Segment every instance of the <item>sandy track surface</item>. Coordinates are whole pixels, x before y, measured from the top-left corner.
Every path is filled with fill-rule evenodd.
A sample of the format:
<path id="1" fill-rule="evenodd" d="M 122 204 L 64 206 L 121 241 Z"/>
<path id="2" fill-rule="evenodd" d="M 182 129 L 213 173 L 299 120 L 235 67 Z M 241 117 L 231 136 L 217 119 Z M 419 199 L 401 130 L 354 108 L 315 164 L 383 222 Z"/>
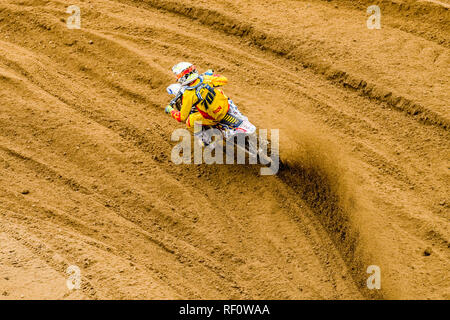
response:
<path id="1" fill-rule="evenodd" d="M 449 299 L 450 107 L 450 19 L 448 1 L 215 1 L 148 1 L 114 0 L 72 1 L 81 8 L 81 30 L 67 29 L 67 2 L 48 0 L 2 0 L 0 10 L 0 298 L 119 299 L 231 298 L 236 299 L 375 299 L 424 298 Z M 202 69 L 212 68 L 230 78 L 225 91 L 258 128 L 280 128 L 282 169 L 277 176 L 260 176 L 258 165 L 174 165 L 170 159 L 172 130 L 182 127 L 161 112 L 168 100 L 164 89 L 172 80 L 169 67 L 181 60 L 192 61 Z M 366 26 L 368 5 L 379 4 L 382 14 L 382 30 L 369 30 Z M 366 285 L 368 265 L 379 265 L 382 273 L 382 290 L 369 290 Z M 66 269 L 70 264 L 80 267 L 82 280 L 81 290 L 68 291 Z"/>

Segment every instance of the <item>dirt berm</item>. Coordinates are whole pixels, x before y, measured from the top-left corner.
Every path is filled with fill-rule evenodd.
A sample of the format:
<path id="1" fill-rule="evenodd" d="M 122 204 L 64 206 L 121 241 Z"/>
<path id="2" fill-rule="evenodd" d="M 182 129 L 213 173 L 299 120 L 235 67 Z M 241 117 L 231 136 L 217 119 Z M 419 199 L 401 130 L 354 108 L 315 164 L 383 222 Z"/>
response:
<path id="1" fill-rule="evenodd" d="M 0 299 L 387 299 L 449 299 L 450 137 L 450 1 L 324 1 L 176 0 L 142 1 L 120 0 L 70 1 L 81 8 L 81 29 L 69 29 L 66 1 L 44 0 L 1 0 L 0 13 Z M 169 69 L 180 60 L 195 63 L 202 71 L 212 68 L 230 79 L 224 90 L 259 129 L 280 129 L 280 154 L 283 165 L 276 176 L 260 176 L 258 165 L 175 165 L 170 158 L 175 142 L 169 141 L 173 130 L 184 127 L 162 112 L 169 99 L 164 89 L 174 80 Z M 66 267 L 73 265 L 81 269 L 81 290 L 68 291 Z M 381 267 L 381 289 L 370 290 L 366 284 L 369 265 Z M 381 29 L 367 29 L 368 6 L 377 4 L 381 10 Z"/>

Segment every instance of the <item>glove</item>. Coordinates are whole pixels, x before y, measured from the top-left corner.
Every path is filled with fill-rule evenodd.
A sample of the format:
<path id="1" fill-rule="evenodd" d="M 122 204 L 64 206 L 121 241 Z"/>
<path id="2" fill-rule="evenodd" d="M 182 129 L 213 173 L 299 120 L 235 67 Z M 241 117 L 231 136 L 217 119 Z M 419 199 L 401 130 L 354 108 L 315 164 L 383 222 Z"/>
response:
<path id="1" fill-rule="evenodd" d="M 165 111 L 166 114 L 170 114 L 174 109 L 172 106 L 168 105 L 169 106 L 166 106 L 164 111 Z"/>
<path id="2" fill-rule="evenodd" d="M 207 70 L 204 74 L 210 76 L 212 76 L 214 73 L 215 72 L 211 69 Z"/>

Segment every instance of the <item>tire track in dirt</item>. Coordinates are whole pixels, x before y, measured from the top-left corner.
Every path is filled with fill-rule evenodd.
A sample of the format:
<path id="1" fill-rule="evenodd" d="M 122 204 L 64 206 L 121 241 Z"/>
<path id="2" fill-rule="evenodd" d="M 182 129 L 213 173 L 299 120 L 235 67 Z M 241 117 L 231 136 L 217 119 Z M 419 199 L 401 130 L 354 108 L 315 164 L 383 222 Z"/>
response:
<path id="1" fill-rule="evenodd" d="M 80 189 L 85 187 L 80 188 L 79 184 L 74 188 L 73 178 L 66 179 L 47 166 L 11 150 L 7 149 L 7 153 L 25 162 L 26 167 L 30 167 L 31 171 L 36 173 L 36 176 L 46 180 L 55 186 L 59 184 L 55 181 L 63 180 L 62 184 L 69 187 L 73 192 L 88 196 L 98 206 L 104 207 L 106 202 L 106 207 L 124 222 L 119 223 L 120 228 L 130 228 L 135 229 L 134 233 L 137 234 L 141 241 L 148 244 L 154 244 L 167 253 L 172 255 L 176 252 L 169 248 L 161 241 L 157 238 L 167 238 L 167 236 L 161 236 L 160 232 L 154 230 L 150 233 L 144 230 L 128 218 L 126 214 L 121 210 L 119 205 L 115 205 L 107 195 L 95 194 L 90 190 L 89 192 L 80 192 Z M 87 225 L 83 218 L 79 219 L 68 216 L 64 213 L 60 213 L 54 208 L 36 208 L 36 205 L 30 206 L 36 210 L 43 210 L 44 216 L 33 214 L 21 215 L 26 220 L 33 220 L 32 216 L 36 216 L 36 225 L 40 223 L 42 224 L 46 217 L 51 217 L 52 225 L 58 226 L 71 229 L 74 236 L 83 235 L 91 239 L 95 239 L 96 243 L 102 245 L 95 247 L 111 254 L 111 252 L 124 259 L 129 257 L 125 254 L 126 250 L 121 251 L 112 244 L 108 244 L 107 238 L 102 239 L 95 228 Z M 151 272 L 158 274 L 158 271 L 150 266 L 144 266 Z M 70 184 L 65 182 L 70 180 Z M 28 247 L 30 245 L 25 243 Z"/>
<path id="2" fill-rule="evenodd" d="M 329 6 L 337 6 L 352 9 L 357 9 L 363 12 L 371 5 L 378 5 L 381 10 L 383 24 L 387 24 L 389 26 L 415 35 L 436 43 L 450 49 L 450 42 L 444 31 L 449 32 L 448 22 L 450 21 L 450 5 L 448 4 L 424 0 L 423 1 L 411 0 L 403 1 L 381 0 L 372 1 L 364 0 L 353 1 L 343 0 L 334 0 Z M 317 0 L 317 2 L 326 2 L 323 0 Z"/>
<path id="3" fill-rule="evenodd" d="M 387 162 L 388 163 L 385 158 L 381 157 L 380 156 L 380 160 L 378 162 L 374 159 L 373 159 L 376 154 L 375 155 L 372 151 L 370 154 L 369 152 L 369 158 L 368 156 L 367 161 L 374 163 L 378 163 L 377 165 L 384 167 L 384 171 L 386 172 L 386 174 L 392 175 L 392 173 L 394 173 L 396 177 L 397 179 L 397 177 L 404 180 L 409 184 L 410 183 L 409 180 L 405 174 L 401 175 L 401 173 L 399 173 L 398 169 L 393 168 L 389 170 L 385 170 L 390 166 L 386 167 Z"/>
<path id="4" fill-rule="evenodd" d="M 325 64 L 320 62 L 314 57 L 299 47 L 293 47 L 292 43 L 281 38 L 272 36 L 262 31 L 256 29 L 252 26 L 242 21 L 232 18 L 217 11 L 202 7 L 194 6 L 183 6 L 178 3 L 169 1 L 153 1 L 150 0 L 142 2 L 154 8 L 161 9 L 194 20 L 230 35 L 237 36 L 247 40 L 264 51 L 269 51 L 278 55 L 297 62 L 305 68 L 309 68 L 322 75 L 327 79 L 334 83 L 350 89 L 355 90 L 362 95 L 379 102 L 384 102 L 396 109 L 426 124 L 434 125 L 445 129 L 449 128 L 449 124 L 448 119 L 423 106 L 416 102 L 368 80 L 362 79 L 357 76 L 345 71 L 337 69 L 330 64 Z M 137 5 L 141 5 L 140 1 Z"/>
<path id="5" fill-rule="evenodd" d="M 261 182 L 254 167 L 193 166 L 186 171 L 169 163 L 171 122 L 163 116 L 158 108 L 166 99 L 160 95 L 170 78 L 164 71 L 173 60 L 183 56 L 180 36 L 186 36 L 186 32 L 176 33 L 174 39 L 161 42 L 158 48 L 146 47 L 145 36 L 160 38 L 162 34 L 151 26 L 141 30 L 141 16 L 162 17 L 167 15 L 152 9 L 135 15 L 136 25 L 123 24 L 112 33 L 109 27 L 120 22 L 114 19 L 97 30 L 91 25 L 74 37 L 58 20 L 58 10 L 27 13 L 29 24 L 14 17 L 19 13 L 8 7 L 8 19 L 29 35 L 26 43 L 12 39 L 31 51 L 38 48 L 31 38 L 44 39 L 45 43 L 63 38 L 68 45 L 56 50 L 45 48 L 37 55 L 28 55 L 29 62 L 13 63 L 14 59 L 2 59 L 2 75 L 11 74 L 10 68 L 31 82 L 30 91 L 40 92 L 37 107 L 17 109 L 18 114 L 2 112 L 0 119 L 5 125 L 0 132 L 19 149 L 25 148 L 29 133 L 33 132 L 35 140 L 27 144 L 35 154 L 58 163 L 58 175 L 72 178 L 93 193 L 95 206 L 100 208 L 95 219 L 87 206 L 82 216 L 87 219 L 85 226 L 107 220 L 110 214 L 123 218 L 135 227 L 120 229 L 126 222 L 118 221 L 114 237 L 106 242 L 117 248 L 113 253 L 157 275 L 166 286 L 168 296 L 197 297 L 304 298 L 383 297 L 370 295 L 364 288 L 365 264 L 370 261 L 371 247 L 365 247 L 365 237 L 357 234 L 358 225 L 351 225 L 351 212 L 343 211 L 340 202 L 345 201 L 329 181 L 300 158 L 287 157 L 300 162 L 282 171 L 280 177 Z M 336 118 L 329 125 L 352 137 L 369 137 L 371 132 L 381 128 L 372 120 L 381 110 L 362 117 L 341 101 L 331 103 L 332 99 L 323 86 L 315 89 L 313 85 L 274 87 L 275 100 L 283 94 L 314 100 L 319 107 L 314 117 L 320 119 L 331 115 Z M 245 45 L 241 49 L 225 37 L 230 57 L 213 57 L 213 49 L 219 47 L 219 41 L 204 47 L 210 57 L 202 56 L 189 44 L 191 57 L 207 63 L 220 64 L 219 59 L 234 73 L 240 68 L 231 67 L 235 62 L 244 68 L 289 71 L 288 63 L 275 66 L 273 55 L 284 56 L 279 53 L 266 53 L 245 62 Z M 30 118 L 45 115 L 41 102 L 55 101 L 73 122 L 71 129 L 86 136 L 65 135 L 74 141 L 66 145 L 57 141 L 64 136 L 54 120 L 44 127 Z M 410 185 L 410 176 L 403 166 L 399 167 L 373 145 L 360 144 L 375 168 L 387 165 L 385 175 Z M 136 229 L 148 232 L 177 256 L 173 261 L 168 254 L 168 264 L 150 261 L 160 258 L 160 253 L 139 253 L 148 243 L 141 231 L 135 236 Z M 125 283 L 118 278 L 110 284 L 98 280 L 93 271 L 88 271 L 99 297 L 116 297 L 132 295 L 116 287 Z M 116 2 L 102 1 L 97 9 L 91 7 L 86 16 L 107 16 L 103 10 L 114 7 Z M 161 296 L 164 289 L 148 291 L 137 283 L 133 285 L 140 292 L 134 296 L 148 297 Z M 89 141 L 80 146 L 81 156 L 70 152 L 67 159 L 59 157 L 64 151 L 79 144 L 83 137 Z M 230 90 L 239 93 L 247 111 L 255 94 L 244 94 L 245 88 Z M 227 194 L 234 200 L 217 207 L 220 194 Z M 16 84 L 13 76 L 1 80 L 9 83 L 12 93 Z M 252 111 L 258 121 L 264 123 L 265 113 Z M 91 162 L 102 162 L 110 178 Z M 80 230 L 75 222 L 73 229 L 82 234 L 91 232 L 82 225 Z M 246 213 L 239 211 L 238 203 L 247 203 Z M 122 253 L 131 248 L 127 241 L 138 246 L 127 255 Z M 31 106 L 34 97 L 27 93 L 26 105 Z M 164 46 L 178 49 L 164 55 Z M 14 118 L 17 123 L 23 121 L 24 126 L 13 129 Z M 80 203 L 92 203 L 80 193 Z M 94 182 L 104 190 L 86 187 Z M 120 74 L 113 78 L 109 65 Z M 38 28 L 51 31 L 39 36 Z M 397 297 L 391 290 L 384 297 Z M 197 210 L 197 202 L 203 203 L 203 210 Z M 151 187 L 151 183 L 160 185 L 161 190 Z M 255 204 L 255 196 L 265 205 Z M 273 109 L 284 103 L 284 96 Z M 14 35 L 13 28 L 9 28 L 8 36 Z M 72 63 L 63 64 L 69 55 Z M 296 80 L 300 82 L 307 76 L 301 75 Z M 417 128 L 409 122 L 404 127 Z M 10 98 L 8 106 L 16 108 Z M 89 39 L 93 39 L 94 45 L 87 45 Z M 38 61 L 41 67 L 37 68 L 32 64 Z M 64 112 L 56 115 L 64 120 Z M 61 191 L 56 199 L 69 191 Z M 51 137 L 57 144 L 47 142 Z M 56 151 L 55 156 L 44 155 Z M 173 278 L 179 271 L 182 276 Z M 287 117 L 279 116 L 278 122 Z"/>
<path id="6" fill-rule="evenodd" d="M 186 295 L 186 293 L 189 294 L 189 292 L 187 289 L 185 292 Z M 143 145 L 143 146 L 145 150 L 145 145 L 144 144 L 140 144 Z M 191 294 L 191 296 L 196 296 L 193 294 Z M 112 205 L 113 207 L 115 206 L 113 205 Z"/>

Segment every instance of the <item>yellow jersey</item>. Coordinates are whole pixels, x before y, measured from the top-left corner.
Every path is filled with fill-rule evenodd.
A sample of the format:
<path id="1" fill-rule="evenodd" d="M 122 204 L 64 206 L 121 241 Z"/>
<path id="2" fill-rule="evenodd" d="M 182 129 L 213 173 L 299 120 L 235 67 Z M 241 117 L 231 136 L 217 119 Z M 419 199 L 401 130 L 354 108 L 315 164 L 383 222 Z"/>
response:
<path id="1" fill-rule="evenodd" d="M 202 75 L 203 82 L 200 78 L 195 81 L 190 86 L 186 88 L 182 96 L 180 111 L 172 111 L 171 116 L 180 122 L 185 122 L 188 118 L 193 106 L 195 107 L 200 114 L 206 119 L 218 122 L 224 118 L 229 109 L 228 97 L 224 94 L 223 90 L 217 87 L 225 85 L 228 81 L 226 77 L 221 76 L 214 74 L 216 75 Z"/>

